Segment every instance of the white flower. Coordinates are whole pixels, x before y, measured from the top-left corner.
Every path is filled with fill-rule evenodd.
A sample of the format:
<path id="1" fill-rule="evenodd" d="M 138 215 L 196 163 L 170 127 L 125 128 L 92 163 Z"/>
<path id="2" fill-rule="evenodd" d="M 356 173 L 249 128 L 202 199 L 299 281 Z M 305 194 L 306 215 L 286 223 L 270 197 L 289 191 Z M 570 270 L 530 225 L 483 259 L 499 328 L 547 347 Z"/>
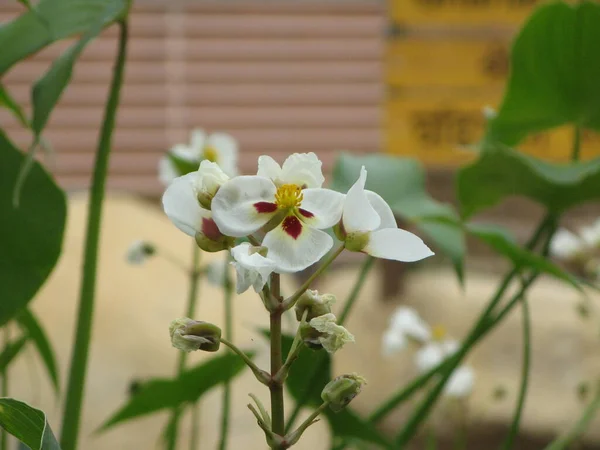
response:
<path id="1" fill-rule="evenodd" d="M 581 238 L 587 247 L 588 247 L 592 250 L 596 249 L 600 249 L 600 219 L 599 219 L 591 225 L 584 227 L 580 230 L 580 234 Z"/>
<path id="2" fill-rule="evenodd" d="M 231 254 L 235 261 L 231 263 L 235 267 L 237 274 L 237 293 L 239 294 L 246 291 L 251 285 L 257 293 L 260 293 L 267 282 L 271 273 L 275 270 L 276 266 L 275 262 L 268 258 L 261 255 L 261 247 L 255 247 L 250 244 L 245 242 L 231 249 Z"/>
<path id="3" fill-rule="evenodd" d="M 136 265 L 140 265 L 144 263 L 147 259 L 155 253 L 155 249 L 153 245 L 146 241 L 141 240 L 137 240 L 132 243 L 129 248 L 126 255 L 127 261 L 131 264 Z"/>
<path id="4" fill-rule="evenodd" d="M 375 193 L 364 189 L 366 180 L 367 172 L 363 165 L 358 181 L 349 190 L 344 201 L 342 219 L 342 229 L 346 236 L 346 248 L 353 251 L 361 251 L 376 257 L 407 262 L 417 261 L 428 257 L 434 254 L 423 242 L 419 237 L 407 231 L 398 228 L 392 210 L 382 197 Z"/>
<path id="5" fill-rule="evenodd" d="M 561 228 L 553 236 L 550 243 L 550 254 L 558 259 L 567 260 L 571 260 L 578 257 L 584 249 L 583 241 L 573 233 L 566 229 Z"/>
<path id="6" fill-rule="evenodd" d="M 458 398 L 464 398 L 469 396 L 472 392 L 475 380 L 475 375 L 473 370 L 471 367 L 463 365 L 456 368 L 448 380 L 444 389 L 444 393 L 449 397 Z"/>
<path id="7" fill-rule="evenodd" d="M 224 133 L 213 133 L 208 135 L 202 130 L 197 129 L 192 131 L 189 145 L 178 144 L 169 151 L 169 154 L 192 165 L 198 166 L 201 161 L 205 160 L 217 163 L 228 176 L 235 176 L 237 173 L 237 165 L 238 145 L 235 139 L 229 135 Z M 174 164 L 169 155 L 165 155 L 159 162 L 159 178 L 163 184 L 167 185 L 179 176 L 183 175 Z"/>
<path id="8" fill-rule="evenodd" d="M 431 331 L 429 326 L 418 314 L 414 309 L 402 306 L 398 308 L 391 317 L 389 327 L 384 334 L 383 339 L 383 351 L 384 355 L 390 355 L 405 348 L 409 340 L 416 341 L 423 344 L 431 339 Z"/>
<path id="9" fill-rule="evenodd" d="M 225 282 L 226 272 L 225 268 L 224 261 L 213 261 L 206 266 L 206 279 L 211 285 L 219 287 L 223 287 Z"/>
<path id="10" fill-rule="evenodd" d="M 492 107 L 488 105 L 487 105 L 482 108 L 482 112 L 484 119 L 489 120 L 487 121 L 492 120 L 496 118 L 497 116 L 497 111 Z"/>
<path id="11" fill-rule="evenodd" d="M 268 250 L 268 257 L 277 264 L 277 272 L 296 272 L 304 269 L 321 259 L 332 247 L 333 239 L 322 230 L 331 227 L 340 221 L 343 194 L 320 188 L 324 180 L 321 170 L 321 163 L 313 152 L 306 154 L 294 154 L 287 158 L 281 167 L 269 156 L 260 156 L 258 163 L 258 176 L 241 176 L 234 178 L 222 185 L 213 199 L 212 208 L 214 219 L 222 233 L 230 236 L 241 237 L 253 234 L 265 226 L 268 231 L 262 243 Z"/>
<path id="12" fill-rule="evenodd" d="M 325 350 L 330 353 L 333 353 L 343 347 L 346 343 L 355 341 L 354 336 L 342 326 L 336 324 L 336 315 L 329 313 L 324 315 L 316 317 L 310 320 L 309 325 L 320 333 L 318 340 Z"/>

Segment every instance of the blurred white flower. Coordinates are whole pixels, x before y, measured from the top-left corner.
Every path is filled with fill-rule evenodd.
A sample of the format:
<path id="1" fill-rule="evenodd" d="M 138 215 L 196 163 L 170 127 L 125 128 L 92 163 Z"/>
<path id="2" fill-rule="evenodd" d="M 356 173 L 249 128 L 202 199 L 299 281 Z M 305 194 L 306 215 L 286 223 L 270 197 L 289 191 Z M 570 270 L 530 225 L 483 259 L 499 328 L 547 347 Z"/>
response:
<path id="1" fill-rule="evenodd" d="M 275 270 L 276 266 L 275 262 L 260 253 L 265 251 L 264 247 L 257 247 L 245 242 L 231 249 L 231 254 L 234 260 L 231 264 L 235 267 L 237 275 L 237 293 L 239 294 L 246 291 L 251 285 L 257 293 L 260 293 L 267 282 L 271 273 Z"/>
<path id="2" fill-rule="evenodd" d="M 553 236 L 550 243 L 550 255 L 562 260 L 572 260 L 578 257 L 584 249 L 584 242 L 578 236 L 566 229 L 561 228 Z"/>
<path id="3" fill-rule="evenodd" d="M 226 273 L 224 261 L 211 261 L 206 267 L 205 271 L 207 281 L 212 285 L 218 287 L 223 287 L 225 283 Z"/>
<path id="4" fill-rule="evenodd" d="M 497 115 L 497 111 L 492 107 L 488 105 L 487 105 L 482 108 L 482 113 L 485 119 L 489 121 L 490 120 L 494 119 Z"/>
<path id="5" fill-rule="evenodd" d="M 316 317 L 310 320 L 309 325 L 320 333 L 318 340 L 325 350 L 330 353 L 333 353 L 343 347 L 347 343 L 355 341 L 354 336 L 346 329 L 336 323 L 336 315 L 329 313 L 324 315 Z"/>
<path id="6" fill-rule="evenodd" d="M 168 185 L 176 178 L 185 174 L 176 165 L 169 156 L 170 155 L 192 166 L 197 166 L 204 160 L 217 163 L 229 177 L 237 175 L 237 167 L 238 145 L 235 139 L 229 135 L 224 133 L 213 133 L 208 135 L 202 130 L 196 129 L 192 131 L 189 145 L 181 144 L 176 145 L 159 161 L 159 178 L 163 184 Z"/>
<path id="7" fill-rule="evenodd" d="M 140 265 L 144 263 L 147 259 L 155 253 L 155 248 L 150 242 L 142 240 L 135 240 L 130 246 L 126 254 L 126 258 L 129 263 L 133 265 Z"/>
<path id="8" fill-rule="evenodd" d="M 444 389 L 444 393 L 449 397 L 456 398 L 464 398 L 469 396 L 472 392 L 475 381 L 475 375 L 473 370 L 471 367 L 463 365 L 456 368 L 449 379 Z"/>
<path id="9" fill-rule="evenodd" d="M 421 260 L 434 254 L 419 237 L 407 231 L 398 228 L 393 212 L 383 198 L 374 192 L 365 190 L 367 171 L 363 165 L 358 179 L 348 192 L 344 200 L 341 229 L 344 236 L 346 248 L 352 251 L 361 251 L 375 257 L 406 262 L 412 262 Z"/>
<path id="10" fill-rule="evenodd" d="M 323 229 L 329 228 L 338 223 L 340 218 L 343 195 L 334 191 L 321 188 L 324 178 L 321 171 L 321 162 L 314 153 L 290 155 L 281 167 L 271 157 L 261 156 L 258 162 L 258 176 L 241 176 L 234 178 L 222 185 L 213 199 L 212 208 L 214 219 L 222 233 L 230 236 L 239 237 L 250 235 L 267 226 L 269 230 L 265 236 L 262 245 L 268 249 L 268 258 L 277 264 L 277 272 L 282 273 L 300 271 L 317 262 L 332 248 L 333 240 Z"/>
<path id="11" fill-rule="evenodd" d="M 383 351 L 384 355 L 390 355 L 405 348 L 410 340 L 422 343 L 429 341 L 431 338 L 431 331 L 429 326 L 418 314 L 415 310 L 409 307 L 402 306 L 395 311 L 390 320 L 390 324 L 383 336 Z"/>
<path id="12" fill-rule="evenodd" d="M 580 234 L 581 238 L 587 247 L 588 247 L 592 250 L 596 249 L 600 249 L 600 219 L 597 219 L 592 225 L 584 227 L 580 230 Z"/>

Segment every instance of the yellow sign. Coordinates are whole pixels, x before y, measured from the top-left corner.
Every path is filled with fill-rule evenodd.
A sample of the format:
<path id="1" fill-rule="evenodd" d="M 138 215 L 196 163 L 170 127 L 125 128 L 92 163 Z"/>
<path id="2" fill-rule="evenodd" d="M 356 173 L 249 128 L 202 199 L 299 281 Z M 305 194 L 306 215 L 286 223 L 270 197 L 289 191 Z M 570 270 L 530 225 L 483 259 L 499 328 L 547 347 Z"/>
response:
<path id="1" fill-rule="evenodd" d="M 508 75 L 509 65 L 509 40 L 508 36 L 504 38 L 479 40 L 473 39 L 442 39 L 420 38 L 395 39 L 388 41 L 386 52 L 386 65 L 385 70 L 386 82 L 391 85 L 418 86 L 448 86 L 503 87 Z"/>
<path id="2" fill-rule="evenodd" d="M 391 0 L 390 9 L 392 20 L 402 26 L 408 24 L 412 26 L 436 24 L 451 25 L 455 24 L 466 25 L 491 25 L 495 24 L 504 25 L 520 25 L 531 12 L 538 1 L 534 0 Z"/>
<path id="3" fill-rule="evenodd" d="M 474 159 L 472 146 L 481 139 L 485 124 L 483 108 L 487 104 L 497 104 L 497 96 L 490 95 L 490 102 L 483 102 L 477 99 L 435 100 L 430 98 L 412 99 L 397 99 L 388 104 L 386 113 L 387 147 L 388 153 L 415 157 L 430 166 L 457 166 Z M 569 160 L 571 150 L 572 132 L 569 128 L 563 128 L 531 137 L 519 147 L 524 152 L 553 162 L 565 162 Z M 582 159 L 600 156 L 600 135 L 587 133 L 583 137 Z"/>

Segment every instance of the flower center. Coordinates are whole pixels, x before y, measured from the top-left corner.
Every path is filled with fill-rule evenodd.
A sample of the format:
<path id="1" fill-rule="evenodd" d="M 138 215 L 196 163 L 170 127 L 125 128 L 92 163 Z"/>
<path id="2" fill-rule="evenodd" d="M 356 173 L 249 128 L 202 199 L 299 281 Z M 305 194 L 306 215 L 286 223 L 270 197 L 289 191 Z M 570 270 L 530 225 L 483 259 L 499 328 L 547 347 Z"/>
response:
<path id="1" fill-rule="evenodd" d="M 444 339 L 447 333 L 445 327 L 442 325 L 437 325 L 432 328 L 432 336 L 435 341 L 440 341 Z"/>
<path id="2" fill-rule="evenodd" d="M 205 159 L 211 162 L 217 162 L 218 156 L 217 150 L 213 147 L 209 145 L 208 145 L 204 147 L 203 151 L 203 155 Z"/>
<path id="3" fill-rule="evenodd" d="M 300 206 L 303 199 L 302 191 L 300 186 L 293 184 L 285 184 L 279 187 L 278 186 L 275 196 L 275 202 L 278 208 L 283 209 L 287 209 Z"/>

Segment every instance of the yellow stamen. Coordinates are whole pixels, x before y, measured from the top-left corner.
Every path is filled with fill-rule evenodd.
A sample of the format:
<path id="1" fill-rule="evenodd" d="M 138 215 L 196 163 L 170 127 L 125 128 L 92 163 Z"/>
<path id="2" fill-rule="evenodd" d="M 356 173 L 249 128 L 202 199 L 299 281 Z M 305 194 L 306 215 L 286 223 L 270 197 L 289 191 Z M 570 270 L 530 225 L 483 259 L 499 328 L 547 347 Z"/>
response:
<path id="1" fill-rule="evenodd" d="M 300 187 L 294 184 L 284 184 L 278 188 L 275 197 L 275 202 L 277 206 L 281 209 L 286 209 L 300 206 L 303 199 L 302 191 Z"/>
<path id="2" fill-rule="evenodd" d="M 205 159 L 212 162 L 217 162 L 218 157 L 218 153 L 216 149 L 213 147 L 209 145 L 208 145 L 204 147 L 203 152 L 204 159 Z"/>
<path id="3" fill-rule="evenodd" d="M 432 336 L 434 340 L 439 341 L 440 341 L 445 338 L 445 337 L 447 333 L 445 327 L 442 325 L 437 325 L 432 328 Z"/>

